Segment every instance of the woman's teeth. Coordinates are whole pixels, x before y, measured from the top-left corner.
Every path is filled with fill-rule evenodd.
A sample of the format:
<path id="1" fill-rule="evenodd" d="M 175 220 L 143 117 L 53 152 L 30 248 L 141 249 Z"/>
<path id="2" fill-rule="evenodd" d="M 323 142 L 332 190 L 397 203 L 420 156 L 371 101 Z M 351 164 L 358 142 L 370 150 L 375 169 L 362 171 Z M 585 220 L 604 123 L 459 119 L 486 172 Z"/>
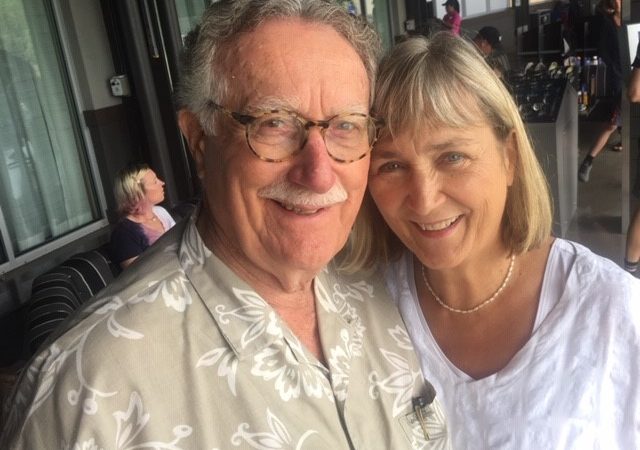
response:
<path id="1" fill-rule="evenodd" d="M 424 224 L 420 223 L 419 225 L 422 231 L 438 231 L 446 228 L 453 224 L 460 216 L 457 216 L 452 218 L 444 220 L 440 222 L 429 224 Z"/>

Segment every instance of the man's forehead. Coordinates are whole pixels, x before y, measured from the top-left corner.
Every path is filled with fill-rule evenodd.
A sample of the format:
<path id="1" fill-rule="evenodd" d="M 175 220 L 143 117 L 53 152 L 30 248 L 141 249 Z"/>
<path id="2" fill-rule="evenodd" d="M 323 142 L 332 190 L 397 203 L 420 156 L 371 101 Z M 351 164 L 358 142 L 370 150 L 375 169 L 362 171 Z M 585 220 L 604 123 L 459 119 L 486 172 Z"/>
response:
<path id="1" fill-rule="evenodd" d="M 227 44 L 225 61 L 230 64 L 230 68 L 236 67 L 242 70 L 256 70 L 265 65 L 274 66 L 280 64 L 288 57 L 294 57 L 300 60 L 298 65 L 302 65 L 310 61 L 328 67 L 346 64 L 344 57 L 330 57 L 334 53 L 350 53 L 349 61 L 354 65 L 361 64 L 364 71 L 364 65 L 355 48 L 337 31 L 330 25 L 308 21 L 298 18 L 282 19 L 270 19 L 251 31 L 243 33 L 234 40 Z"/>
<path id="2" fill-rule="evenodd" d="M 229 98 L 224 100 L 229 106 L 248 113 L 270 109 L 284 109 L 305 113 L 304 107 L 311 104 L 322 105 L 325 114 L 336 114 L 344 112 L 367 112 L 369 100 L 369 82 L 364 64 L 350 43 L 328 25 L 309 23 L 297 20 L 273 20 L 242 36 L 226 49 L 225 62 L 229 79 Z"/>

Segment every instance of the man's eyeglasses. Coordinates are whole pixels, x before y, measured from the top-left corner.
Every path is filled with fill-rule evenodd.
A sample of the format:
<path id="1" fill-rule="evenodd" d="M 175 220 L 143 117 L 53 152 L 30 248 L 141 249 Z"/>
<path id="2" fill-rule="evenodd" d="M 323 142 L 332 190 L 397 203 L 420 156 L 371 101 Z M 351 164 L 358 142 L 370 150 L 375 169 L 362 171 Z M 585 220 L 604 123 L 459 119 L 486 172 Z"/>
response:
<path id="1" fill-rule="evenodd" d="M 302 150 L 306 142 L 311 127 L 320 127 L 328 154 L 335 160 L 342 163 L 350 163 L 361 159 L 369 153 L 377 138 L 377 129 L 380 123 L 367 114 L 357 113 L 340 114 L 324 121 L 316 121 L 308 120 L 291 111 L 277 109 L 265 111 L 254 116 L 231 111 L 211 101 L 211 106 L 234 119 L 245 127 L 245 134 L 248 146 L 256 156 L 265 161 L 272 162 L 280 162 L 286 160 Z"/>

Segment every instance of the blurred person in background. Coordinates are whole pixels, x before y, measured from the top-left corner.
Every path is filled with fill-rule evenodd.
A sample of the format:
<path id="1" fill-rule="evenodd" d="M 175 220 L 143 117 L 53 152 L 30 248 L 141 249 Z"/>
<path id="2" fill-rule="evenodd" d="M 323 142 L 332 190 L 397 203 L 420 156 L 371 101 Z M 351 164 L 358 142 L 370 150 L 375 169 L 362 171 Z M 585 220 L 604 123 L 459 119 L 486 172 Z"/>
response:
<path id="1" fill-rule="evenodd" d="M 121 218 L 113 230 L 111 235 L 110 246 L 112 261 L 124 268 L 128 267 L 135 259 L 176 223 L 167 210 L 158 205 L 164 201 L 164 183 L 147 164 L 131 164 L 118 173 L 114 182 L 114 192 L 118 209 Z"/>
<path id="2" fill-rule="evenodd" d="M 618 128 L 622 126 L 621 111 L 622 77 L 622 67 L 618 37 L 618 31 L 621 26 L 621 0 L 600 0 L 596 8 L 596 19 L 594 27 L 598 33 L 597 56 L 601 58 L 606 65 L 606 73 L 607 87 L 611 100 L 608 122 L 600 132 L 579 168 L 578 177 L 581 182 L 588 182 L 594 160 L 606 146 L 610 137 Z M 621 143 L 613 144 L 612 150 L 620 152 L 622 149 Z"/>
<path id="3" fill-rule="evenodd" d="M 446 13 L 442 20 L 443 25 L 451 31 L 455 35 L 460 35 L 460 31 L 462 19 L 460 13 L 460 6 L 458 0 L 448 0 L 441 5 L 445 7 Z"/>
<path id="4" fill-rule="evenodd" d="M 640 272 L 639 268 L 640 260 L 640 206 L 635 211 L 630 222 L 627 232 L 626 241 L 626 248 L 624 265 L 626 270 L 640 278 Z M 629 101 L 635 103 L 640 103 L 640 42 L 637 48 L 635 59 L 632 64 L 632 70 L 627 93 Z M 635 186 L 632 192 L 636 197 L 640 199 L 640 159 L 637 163 Z"/>
<path id="5" fill-rule="evenodd" d="M 502 45 L 502 36 L 496 27 L 486 26 L 480 29 L 473 40 L 474 43 L 484 56 L 487 62 L 500 78 L 504 79 L 510 70 L 510 64 Z"/>

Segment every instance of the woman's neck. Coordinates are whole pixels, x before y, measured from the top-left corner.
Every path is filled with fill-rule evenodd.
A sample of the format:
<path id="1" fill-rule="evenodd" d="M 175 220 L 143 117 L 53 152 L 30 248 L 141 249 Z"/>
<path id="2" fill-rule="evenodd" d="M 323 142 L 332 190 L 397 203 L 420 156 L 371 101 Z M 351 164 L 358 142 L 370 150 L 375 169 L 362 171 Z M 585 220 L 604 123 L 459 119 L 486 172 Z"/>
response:
<path id="1" fill-rule="evenodd" d="M 417 258 L 414 267 L 416 284 L 423 284 L 427 289 L 426 295 L 454 309 L 467 310 L 477 307 L 482 304 L 488 299 L 494 299 L 500 295 L 510 281 L 514 266 L 517 262 L 506 249 L 490 257 L 483 258 L 483 264 L 468 263 L 451 270 L 431 270 L 423 266 Z"/>
<path id="2" fill-rule="evenodd" d="M 156 217 L 153 211 L 153 205 L 148 203 L 143 204 L 137 206 L 135 210 L 128 214 L 127 217 L 132 220 L 136 222 L 144 222 L 156 219 Z"/>

